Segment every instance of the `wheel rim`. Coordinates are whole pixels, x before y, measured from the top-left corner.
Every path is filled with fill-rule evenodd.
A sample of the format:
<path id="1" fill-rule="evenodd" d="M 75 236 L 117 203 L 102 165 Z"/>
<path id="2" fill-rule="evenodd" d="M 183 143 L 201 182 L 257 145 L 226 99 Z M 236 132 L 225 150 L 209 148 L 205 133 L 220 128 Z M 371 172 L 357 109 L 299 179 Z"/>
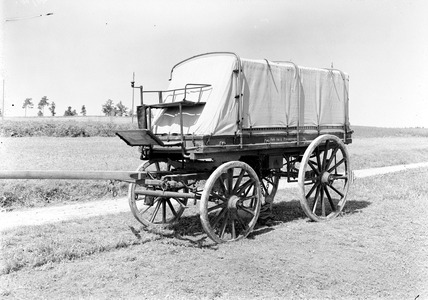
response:
<path id="1" fill-rule="evenodd" d="M 132 182 L 129 186 L 128 198 L 130 207 L 135 218 L 144 225 L 149 226 L 165 226 L 179 219 L 183 212 L 186 201 L 185 199 L 148 196 L 142 195 L 141 193 L 148 189 L 162 191 L 159 187 L 150 186 L 146 187 L 133 183 Z M 172 172 L 174 168 L 170 160 L 164 159 L 155 159 L 142 164 L 136 171 L 146 171 L 149 178 L 154 179 L 160 179 L 161 175 L 156 172 Z"/>
<path id="2" fill-rule="evenodd" d="M 301 206 L 308 217 L 315 221 L 321 221 L 331 219 L 340 214 L 344 207 L 351 177 L 349 156 L 345 146 L 341 140 L 335 136 L 329 135 L 323 135 L 314 140 L 307 149 L 300 164 L 298 179 L 299 185 Z"/>
<path id="3" fill-rule="evenodd" d="M 248 165 L 242 162 L 235 161 L 224 164 L 217 168 L 207 181 L 201 197 L 200 210 L 200 216 L 203 227 L 208 236 L 217 243 L 221 243 L 231 241 L 235 241 L 245 237 L 251 232 L 259 216 L 261 203 L 261 193 L 260 182 L 254 170 Z"/>

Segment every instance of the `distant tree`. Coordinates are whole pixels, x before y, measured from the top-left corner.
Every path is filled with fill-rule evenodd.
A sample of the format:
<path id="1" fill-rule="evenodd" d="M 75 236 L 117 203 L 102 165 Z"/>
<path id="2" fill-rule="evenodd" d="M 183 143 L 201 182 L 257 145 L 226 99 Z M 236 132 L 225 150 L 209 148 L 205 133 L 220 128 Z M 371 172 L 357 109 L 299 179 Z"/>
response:
<path id="1" fill-rule="evenodd" d="M 73 111 L 71 106 L 70 105 L 66 111 L 65 110 L 64 116 L 76 116 L 77 114 L 76 110 L 74 109 Z"/>
<path id="2" fill-rule="evenodd" d="M 31 109 L 35 106 L 34 105 L 32 102 L 32 98 L 26 98 L 24 101 L 22 108 L 25 109 L 25 117 L 27 113 L 27 108 Z"/>
<path id="3" fill-rule="evenodd" d="M 126 116 L 127 114 L 128 108 L 124 105 L 123 104 L 121 100 L 116 106 L 116 115 L 121 116 Z"/>
<path id="4" fill-rule="evenodd" d="M 84 104 L 81 109 L 81 115 L 86 116 L 86 108 Z"/>
<path id="5" fill-rule="evenodd" d="M 55 111 L 56 107 L 55 102 L 52 102 L 49 108 L 50 111 L 52 116 L 55 116 L 56 112 Z"/>
<path id="6" fill-rule="evenodd" d="M 38 117 L 43 117 L 43 113 L 40 109 L 37 114 Z"/>
<path id="7" fill-rule="evenodd" d="M 47 96 L 43 96 L 41 100 L 40 100 L 38 104 L 38 108 L 40 113 L 38 113 L 38 116 L 43 116 L 44 114 L 44 108 L 45 106 L 49 106 L 49 104 Z"/>
<path id="8" fill-rule="evenodd" d="M 115 108 L 112 100 L 110 99 L 108 99 L 105 104 L 102 105 L 102 112 L 107 116 L 115 116 L 116 114 L 116 108 Z"/>

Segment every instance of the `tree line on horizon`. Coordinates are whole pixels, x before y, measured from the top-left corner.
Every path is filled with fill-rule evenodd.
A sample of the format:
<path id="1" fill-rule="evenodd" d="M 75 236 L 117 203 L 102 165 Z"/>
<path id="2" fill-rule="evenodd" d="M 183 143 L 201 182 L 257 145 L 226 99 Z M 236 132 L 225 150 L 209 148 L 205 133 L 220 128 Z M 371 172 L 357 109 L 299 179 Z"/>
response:
<path id="1" fill-rule="evenodd" d="M 130 116 L 133 112 L 126 107 L 121 101 L 115 105 L 112 99 L 108 99 L 102 106 L 102 112 L 107 116 Z M 46 107 L 48 108 L 52 116 L 54 116 L 57 114 L 56 110 L 56 106 L 55 102 L 49 103 L 47 96 L 43 96 L 39 102 L 37 106 L 38 110 L 38 117 L 43 117 L 45 108 Z M 25 118 L 27 114 L 27 109 L 31 109 L 34 108 L 33 98 L 26 98 L 23 103 L 22 107 L 25 111 Z M 69 105 L 66 111 L 65 109 L 64 116 L 76 116 L 78 115 L 77 111 L 70 106 Z M 82 105 L 80 113 L 82 116 L 86 116 L 86 109 L 85 105 Z"/>

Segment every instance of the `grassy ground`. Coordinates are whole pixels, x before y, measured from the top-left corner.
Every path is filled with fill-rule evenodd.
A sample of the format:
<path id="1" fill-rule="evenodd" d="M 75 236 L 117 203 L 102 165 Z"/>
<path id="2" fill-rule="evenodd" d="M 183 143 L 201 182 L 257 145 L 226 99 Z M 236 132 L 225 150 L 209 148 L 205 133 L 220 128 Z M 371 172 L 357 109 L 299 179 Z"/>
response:
<path id="1" fill-rule="evenodd" d="M 25 138 L 0 138 L 0 155 L 4 158 L 0 162 L 0 170 L 89 170 L 111 171 L 122 170 L 135 170 L 141 162 L 136 148 L 129 147 L 117 137 L 113 138 L 104 138 L 100 137 L 90 138 L 64 138 L 42 137 L 35 138 L 27 137 Z M 0 206 L 8 208 L 27 206 L 39 206 L 52 203 L 89 200 L 102 198 L 111 195 L 109 181 L 85 181 L 79 180 L 75 181 L 53 180 L 1 180 L 0 185 Z M 126 195 L 127 185 L 118 183 L 119 195 Z"/>
<path id="2" fill-rule="evenodd" d="M 428 171 L 414 170 L 355 181 L 349 196 L 344 215 L 328 223 L 309 222 L 300 208 L 297 196 L 293 190 L 282 191 L 276 196 L 275 211 L 278 222 L 275 226 L 258 228 L 248 239 L 230 244 L 214 245 L 208 240 L 201 240 L 202 233 L 195 207 L 191 208 L 175 229 L 175 233 L 164 231 L 164 233 L 140 231 L 140 237 L 135 236 L 128 226 L 139 227 L 129 213 L 106 216 L 57 224 L 23 228 L 6 232 L 2 235 L 2 274 L 0 278 L 0 295 L 4 298 L 94 299 L 129 298 L 152 299 L 428 299 L 428 239 L 425 232 L 428 228 L 426 197 L 428 189 L 424 183 L 428 180 Z"/>

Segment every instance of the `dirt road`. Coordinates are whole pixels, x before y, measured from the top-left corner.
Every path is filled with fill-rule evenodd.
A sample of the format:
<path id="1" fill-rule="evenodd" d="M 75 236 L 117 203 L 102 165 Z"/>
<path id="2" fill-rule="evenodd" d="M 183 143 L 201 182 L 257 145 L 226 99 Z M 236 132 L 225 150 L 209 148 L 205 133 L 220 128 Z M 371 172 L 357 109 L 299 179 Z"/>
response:
<path id="1" fill-rule="evenodd" d="M 81 203 L 66 205 L 29 209 L 7 212 L 0 212 L 0 231 L 7 230 L 15 227 L 33 225 L 38 225 L 77 219 L 93 217 L 99 215 L 112 214 L 130 211 L 126 197 L 108 200 L 95 201 L 87 203 Z M 360 170 L 353 171 L 355 179 L 379 175 L 411 169 L 428 167 L 428 162 L 391 166 L 386 167 Z M 279 189 L 295 188 L 297 184 L 288 184 L 285 180 L 281 180 Z"/>

